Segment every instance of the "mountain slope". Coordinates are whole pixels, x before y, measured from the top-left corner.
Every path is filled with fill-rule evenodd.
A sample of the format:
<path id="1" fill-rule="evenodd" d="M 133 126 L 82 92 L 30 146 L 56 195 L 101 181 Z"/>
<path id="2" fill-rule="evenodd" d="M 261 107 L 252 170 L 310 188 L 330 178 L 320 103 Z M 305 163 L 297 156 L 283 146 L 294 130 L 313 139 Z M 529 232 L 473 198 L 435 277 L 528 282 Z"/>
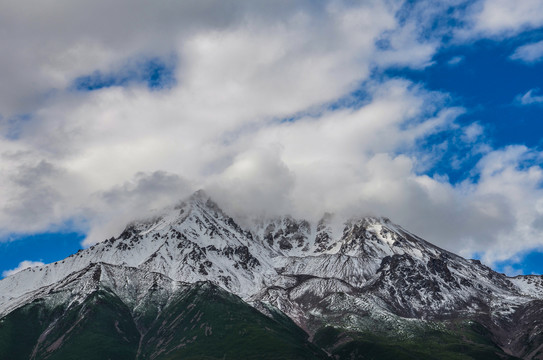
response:
<path id="1" fill-rule="evenodd" d="M 124 275 L 126 279 L 138 277 L 143 271 L 137 269 L 103 264 L 91 265 L 70 279 L 50 290 L 40 298 L 11 312 L 0 320 L 0 359 L 163 359 L 192 358 L 197 359 L 250 358 L 273 359 L 320 359 L 327 358 L 326 354 L 307 341 L 307 334 L 286 318 L 275 318 L 266 316 L 244 302 L 238 297 L 208 282 L 189 284 L 178 283 L 156 274 L 149 289 L 143 294 L 126 288 L 128 281 L 122 286 L 117 286 Z M 76 299 L 61 301 L 76 294 Z M 112 284 L 112 275 L 118 283 Z"/>
<path id="2" fill-rule="evenodd" d="M 371 332 L 356 332 L 330 327 L 323 328 L 315 335 L 314 342 L 332 354 L 335 358 L 344 359 L 377 359 L 381 360 L 426 359 L 438 360 L 449 359 L 483 359 L 487 360 L 500 359 L 513 360 L 518 358 L 506 354 L 491 340 L 491 334 L 479 324 L 474 322 L 462 322 L 458 323 L 449 323 L 447 329 L 437 329 L 431 327 L 414 332 L 409 339 L 392 338 Z"/>

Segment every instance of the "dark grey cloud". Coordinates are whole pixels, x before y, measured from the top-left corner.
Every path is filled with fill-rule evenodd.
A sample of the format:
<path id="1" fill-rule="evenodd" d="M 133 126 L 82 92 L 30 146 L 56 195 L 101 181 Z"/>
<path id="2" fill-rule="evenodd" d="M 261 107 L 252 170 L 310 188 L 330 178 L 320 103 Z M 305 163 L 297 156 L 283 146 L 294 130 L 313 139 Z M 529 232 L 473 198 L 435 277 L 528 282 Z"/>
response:
<path id="1" fill-rule="evenodd" d="M 326 2 L 294 1 L 277 1 L 272 3 L 265 1 L 204 0 L 196 1 L 169 1 L 158 3 L 143 1 L 74 1 L 56 0 L 45 4 L 36 0 L 23 3 L 7 2 L 0 3 L 0 51 L 5 54 L 0 61 L 0 76 L 3 80 L 0 86 L 0 113 L 6 118 L 35 111 L 51 97 L 64 89 L 74 78 L 89 74 L 96 70 L 108 71 L 131 58 L 168 55 L 179 50 L 179 44 L 195 33 L 203 31 L 217 31 L 239 26 L 245 21 L 274 22 L 298 11 L 313 14 L 321 14 Z"/>
<path id="2" fill-rule="evenodd" d="M 116 206 L 127 203 L 134 204 L 146 204 L 159 201 L 172 203 L 187 196 L 191 189 L 189 183 L 176 174 L 172 174 L 161 171 L 156 171 L 152 173 L 137 173 L 131 181 L 115 187 L 98 195 L 107 204 L 111 206 Z"/>
<path id="3" fill-rule="evenodd" d="M 21 232 L 31 232 L 52 224 L 58 225 L 59 218 L 55 216 L 58 212 L 56 210 L 57 205 L 62 202 L 62 192 L 54 186 L 54 181 L 58 176 L 62 176 L 62 171 L 57 168 L 49 162 L 43 160 L 36 164 L 26 164 L 18 166 L 13 173 L 8 176 L 9 183 L 4 184 L 10 191 L 4 199 L 1 218 L 4 220 L 12 221 L 11 226 Z M 0 231 L 0 234 L 5 235 L 5 231 Z"/>

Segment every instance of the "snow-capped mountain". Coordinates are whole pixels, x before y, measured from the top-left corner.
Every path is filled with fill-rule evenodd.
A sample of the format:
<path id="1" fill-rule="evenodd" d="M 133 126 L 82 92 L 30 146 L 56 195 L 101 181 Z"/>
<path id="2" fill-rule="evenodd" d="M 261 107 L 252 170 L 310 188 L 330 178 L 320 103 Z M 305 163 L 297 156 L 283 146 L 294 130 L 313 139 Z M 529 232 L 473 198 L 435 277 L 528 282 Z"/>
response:
<path id="1" fill-rule="evenodd" d="M 268 220 L 254 220 L 250 226 L 241 227 L 203 192 L 199 191 L 185 201 L 153 218 L 132 223 L 120 234 L 53 264 L 24 270 L 0 281 L 0 317 L 8 315 L 16 309 L 40 299 L 52 304 L 80 304 L 98 288 L 107 288 L 122 300 L 134 315 L 151 303 L 163 309 L 175 293 L 192 283 L 209 282 L 237 296 L 268 316 L 278 309 L 312 336 L 326 325 L 354 331 L 383 331 L 406 337 L 417 329 L 442 326 L 442 322 L 456 319 L 477 320 L 490 331 L 492 340 L 509 354 L 529 358 L 543 358 L 538 352 L 543 343 L 539 329 L 543 329 L 541 304 L 543 300 L 543 277 L 521 276 L 513 278 L 497 273 L 475 260 L 467 260 L 437 247 L 412 234 L 385 218 L 365 217 L 350 219 L 338 219 L 328 213 L 315 223 L 286 216 Z"/>

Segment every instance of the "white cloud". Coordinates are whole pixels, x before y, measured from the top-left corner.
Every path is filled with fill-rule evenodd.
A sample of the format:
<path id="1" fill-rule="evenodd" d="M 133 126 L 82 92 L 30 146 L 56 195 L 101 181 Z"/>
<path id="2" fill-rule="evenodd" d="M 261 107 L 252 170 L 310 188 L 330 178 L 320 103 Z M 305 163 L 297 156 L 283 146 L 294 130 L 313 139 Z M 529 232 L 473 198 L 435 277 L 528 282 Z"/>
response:
<path id="1" fill-rule="evenodd" d="M 277 122 L 248 133 L 239 138 L 236 151 L 251 154 L 256 147 L 264 150 L 273 158 L 277 168 L 272 174 L 263 171 L 251 172 L 251 178 L 244 176 L 244 181 L 252 181 L 251 187 L 242 181 L 237 191 L 228 191 L 232 198 L 244 198 L 246 189 L 271 183 L 278 187 L 267 186 L 290 196 L 273 195 L 273 202 L 253 196 L 253 204 L 249 200 L 244 206 L 251 213 L 258 212 L 253 205 L 274 203 L 283 198 L 282 206 L 269 206 L 268 211 L 282 212 L 286 208 L 296 215 L 318 217 L 325 211 L 340 211 L 363 201 L 360 195 L 370 178 L 371 170 L 390 154 L 402 149 L 413 149 L 417 140 L 448 127 L 455 118 L 447 111 L 438 111 L 433 107 L 441 100 L 439 94 L 426 92 L 406 81 L 393 80 L 388 82 L 371 85 L 368 90 L 372 93 L 372 101 L 358 109 L 346 109 L 335 111 L 325 111 L 317 116 L 305 116 L 293 122 Z M 215 182 L 222 184 L 229 182 L 233 173 L 246 168 L 246 158 L 234 158 L 225 172 L 217 174 Z M 412 170 L 411 158 L 399 157 L 392 161 L 404 171 L 406 167 Z M 366 213 L 372 209 L 365 207 L 359 210 Z M 389 169 L 394 172 L 394 165 Z"/>
<path id="2" fill-rule="evenodd" d="M 465 59 L 465 57 L 463 56 L 455 56 L 453 57 L 447 61 L 447 64 L 450 66 L 454 66 L 458 65 L 464 61 Z"/>
<path id="3" fill-rule="evenodd" d="M 462 128 L 463 133 L 461 139 L 466 143 L 474 143 L 482 136 L 484 132 L 484 128 L 478 123 L 473 123 L 469 125 Z"/>
<path id="4" fill-rule="evenodd" d="M 503 272 L 508 276 L 513 277 L 519 275 L 524 275 L 522 269 L 516 269 L 512 266 L 508 265 L 504 267 L 503 268 Z"/>
<path id="5" fill-rule="evenodd" d="M 514 102 L 520 105 L 528 105 L 539 104 L 543 103 L 543 95 L 537 96 L 539 95 L 534 95 L 540 90 L 538 89 L 530 89 L 530 90 L 525 93 L 526 94 L 521 94 L 517 95 Z"/>
<path id="6" fill-rule="evenodd" d="M 516 1 L 502 0 L 483 0 L 472 3 L 468 10 L 468 20 L 470 27 L 459 29 L 458 34 L 462 37 L 484 36 L 497 37 L 509 37 L 523 31 L 536 28 L 543 25 L 543 3 L 539 0 L 520 0 Z"/>
<path id="7" fill-rule="evenodd" d="M 487 240 L 488 245 L 492 244 L 493 250 L 486 253 L 486 260 L 503 260 L 515 253 L 525 249 L 529 249 L 540 246 L 541 230 L 531 225 L 542 216 L 541 204 L 543 200 L 543 170 L 540 165 L 543 158 L 543 154 L 529 149 L 523 146 L 509 146 L 504 149 L 492 151 L 481 159 L 478 165 L 480 179 L 477 184 L 472 185 L 473 196 L 482 200 L 481 204 L 489 215 L 499 218 L 508 225 L 495 232 L 494 237 Z M 485 241 L 480 241 L 477 245 L 483 252 Z M 494 200 L 494 205 L 488 202 L 490 198 Z"/>
<path id="8" fill-rule="evenodd" d="M 103 208 L 88 199 L 131 180 L 136 173 L 152 174 L 161 171 L 190 179 L 195 187 L 232 166 L 231 160 L 244 158 L 236 144 L 242 135 L 269 125 L 270 121 L 320 107 L 348 93 L 368 78 L 376 54 L 375 41 L 382 32 L 396 27 L 394 9 L 379 1 L 366 2 L 357 6 L 348 6 L 333 1 L 323 5 L 295 5 L 270 9 L 268 5 L 237 5 L 221 14 L 222 5 L 218 4 L 216 14 L 205 13 L 197 21 L 187 14 L 199 14 L 199 7 L 178 9 L 182 15 L 169 17 L 178 10 L 149 7 L 138 3 L 133 8 L 145 18 L 159 12 L 156 25 L 173 31 L 163 38 L 163 30 L 141 33 L 142 26 L 130 23 L 132 14 L 117 24 L 110 23 L 109 10 L 104 18 L 93 8 L 87 10 L 87 15 L 95 14 L 114 35 L 96 26 L 88 34 L 77 27 L 57 34 L 56 23 L 48 23 L 29 10 L 10 5 L 3 14 L 10 14 L 21 21 L 34 16 L 41 20 L 27 29 L 20 29 L 12 22 L 3 23 L 17 40 L 17 45 L 43 38 L 35 53 L 46 56 L 33 58 L 38 64 L 18 63 L 19 45 L 8 59 L 19 67 L 17 71 L 33 77 L 33 88 L 66 86 L 73 77 L 93 70 L 92 65 L 106 70 L 122 59 L 142 51 L 175 52 L 179 61 L 176 70 L 178 85 L 168 91 L 152 92 L 143 87 L 111 87 L 88 93 L 56 92 L 46 100 L 33 102 L 26 110 L 36 109 L 29 118 L 15 123 L 4 121 L 5 129 L 16 128 L 17 137 L 3 137 L 0 143 L 2 158 L 2 208 L 0 212 L 1 233 L 48 230 L 52 225 L 61 226 L 65 220 L 88 222 L 89 206 Z M 51 78 L 42 79 L 34 71 L 51 67 L 50 60 L 67 51 L 70 55 L 56 69 L 62 73 L 54 76 L 65 80 L 57 82 Z M 97 48 L 106 48 L 113 58 L 103 63 L 92 56 Z M 13 92 L 33 93 L 23 84 L 5 78 Z M 75 23 L 79 15 L 69 13 L 59 17 L 60 25 L 73 14 Z M 114 30 L 125 32 L 128 37 L 118 37 Z M 88 56 L 94 60 L 88 63 L 77 60 Z M 4 112 L 16 108 L 3 104 Z M 58 8 L 62 15 L 72 8 Z M 163 15 L 172 22 L 162 24 Z M 44 28 L 41 33 L 36 30 L 41 24 Z M 9 66 L 0 69 L 15 72 Z M 72 71 L 71 66 L 83 66 Z"/>
<path id="9" fill-rule="evenodd" d="M 18 266 L 16 268 L 9 270 L 3 271 L 2 276 L 5 277 L 10 276 L 18 272 L 28 268 L 37 267 L 45 265 L 43 262 L 37 261 L 33 261 L 25 260 L 21 262 L 20 262 Z"/>
<path id="10" fill-rule="evenodd" d="M 534 63 L 543 60 L 543 40 L 538 42 L 528 44 L 518 47 L 515 52 L 509 57 L 514 60 L 519 60 L 528 63 Z"/>
<path id="11" fill-rule="evenodd" d="M 376 58 L 376 63 L 382 67 L 399 66 L 403 66 L 422 69 L 433 64 L 432 59 L 439 44 L 438 39 L 426 39 L 421 41 L 418 25 L 417 23 L 409 23 L 392 31 L 385 33 L 381 41 L 386 44 L 380 52 L 379 57 Z"/>

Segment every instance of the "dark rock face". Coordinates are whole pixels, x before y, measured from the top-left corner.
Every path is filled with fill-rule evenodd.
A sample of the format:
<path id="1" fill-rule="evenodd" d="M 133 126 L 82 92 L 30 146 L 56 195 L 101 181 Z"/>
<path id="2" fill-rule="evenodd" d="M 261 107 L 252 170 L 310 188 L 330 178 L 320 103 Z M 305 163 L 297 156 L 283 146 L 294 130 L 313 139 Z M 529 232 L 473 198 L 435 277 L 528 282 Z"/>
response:
<path id="1" fill-rule="evenodd" d="M 396 255 L 384 258 L 378 271 L 380 275 L 378 281 L 374 284 L 374 288 L 381 294 L 388 294 L 390 299 L 394 299 L 391 305 L 393 306 L 396 312 L 406 317 L 418 317 L 422 314 L 411 306 L 414 301 L 423 306 L 435 301 L 440 301 L 444 299 L 441 293 L 441 284 L 431 276 L 427 268 L 418 263 L 414 262 L 409 256 L 403 255 Z"/>
<path id="2" fill-rule="evenodd" d="M 520 356 L 526 359 L 543 359 L 543 300 L 537 300 L 521 305 L 515 310 L 511 320 L 507 321 L 502 320 L 498 323 L 502 326 L 498 327 L 494 322 L 489 322 L 488 326 L 492 329 L 499 344 L 510 353 Z"/>
<path id="3" fill-rule="evenodd" d="M 239 246 L 234 250 L 234 254 L 237 258 L 238 260 L 236 264 L 246 270 L 255 268 L 260 265 L 259 261 L 250 253 L 248 247 L 246 246 Z"/>
<path id="4" fill-rule="evenodd" d="M 316 247 L 315 252 L 317 253 L 321 253 L 327 250 L 330 250 L 333 246 L 333 241 L 331 233 L 331 229 L 329 228 L 328 223 L 330 222 L 331 216 L 330 214 L 325 214 L 323 218 L 318 222 L 316 230 L 315 243 Z"/>
<path id="5" fill-rule="evenodd" d="M 270 223 L 266 228 L 264 234 L 264 238 L 268 245 L 273 247 L 277 246 L 281 250 L 287 251 L 296 248 L 304 248 L 307 244 L 308 239 L 310 232 L 310 225 L 308 221 L 304 220 L 295 220 L 291 217 L 287 216 L 278 223 Z"/>

